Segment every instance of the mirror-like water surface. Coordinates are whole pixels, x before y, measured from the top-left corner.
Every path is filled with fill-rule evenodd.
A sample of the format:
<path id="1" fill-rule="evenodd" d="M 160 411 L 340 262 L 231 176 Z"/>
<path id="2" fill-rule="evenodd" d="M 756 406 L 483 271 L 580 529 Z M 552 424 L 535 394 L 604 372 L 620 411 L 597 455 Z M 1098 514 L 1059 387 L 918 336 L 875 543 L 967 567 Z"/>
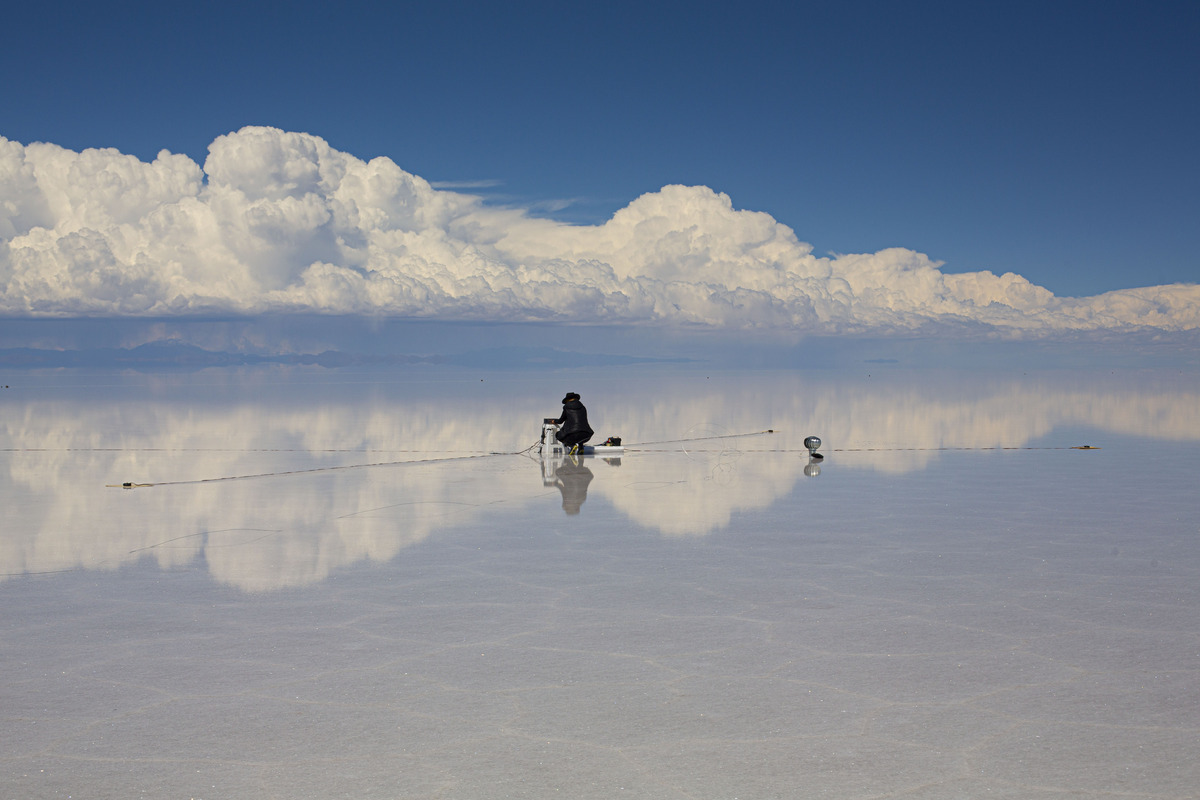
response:
<path id="1" fill-rule="evenodd" d="M 1200 381 L 1176 374 L 1035 375 L 966 380 L 952 375 L 656 374 L 640 370 L 450 377 L 435 370 L 388 374 L 266 370 L 168 375 L 17 374 L 0 379 L 0 503 L 0 603 L 5 679 L 0 686 L 0 787 L 6 796 L 381 797 L 931 798 L 1190 797 L 1200 780 L 1193 753 L 1200 722 L 1200 499 Z M 543 458 L 530 447 L 566 389 L 582 393 L 599 440 L 620 435 L 628 448 L 620 458 Z M 824 461 L 811 461 L 802 439 L 820 435 Z"/>

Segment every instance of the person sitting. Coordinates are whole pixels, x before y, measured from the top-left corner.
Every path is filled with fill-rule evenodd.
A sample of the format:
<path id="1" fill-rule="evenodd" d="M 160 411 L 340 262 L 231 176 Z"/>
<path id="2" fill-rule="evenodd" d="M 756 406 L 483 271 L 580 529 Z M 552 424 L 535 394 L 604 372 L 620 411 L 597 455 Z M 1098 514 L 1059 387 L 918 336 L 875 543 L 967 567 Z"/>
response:
<path id="1" fill-rule="evenodd" d="M 594 432 L 589 426 L 586 408 L 580 401 L 580 396 L 576 393 L 570 392 L 562 399 L 563 407 L 562 416 L 554 421 L 560 427 L 555 436 L 572 454 L 581 452 L 584 443 L 590 439 Z"/>

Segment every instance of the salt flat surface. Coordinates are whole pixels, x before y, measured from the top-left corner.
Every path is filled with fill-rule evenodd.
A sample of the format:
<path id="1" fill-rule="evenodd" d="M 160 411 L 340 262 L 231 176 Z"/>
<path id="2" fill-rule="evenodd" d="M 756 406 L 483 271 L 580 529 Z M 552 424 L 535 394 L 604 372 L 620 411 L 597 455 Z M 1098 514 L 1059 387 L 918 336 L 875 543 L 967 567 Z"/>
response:
<path id="1" fill-rule="evenodd" d="M 392 375 L 263 369 L 175 375 L 8 374 L 0 382 L 0 500 L 6 510 L 0 538 L 0 797 L 877 798 L 1192 798 L 1200 782 L 1195 743 L 1200 735 L 1200 401 L 1195 379 L 1175 374 L 1022 376 L 1006 378 L 674 374 L 452 375 L 431 371 Z M 525 450 L 566 389 L 581 392 L 599 436 L 622 435 L 629 450 L 622 459 L 545 460 Z M 810 433 L 825 439 L 824 462 L 811 462 L 800 441 Z"/>

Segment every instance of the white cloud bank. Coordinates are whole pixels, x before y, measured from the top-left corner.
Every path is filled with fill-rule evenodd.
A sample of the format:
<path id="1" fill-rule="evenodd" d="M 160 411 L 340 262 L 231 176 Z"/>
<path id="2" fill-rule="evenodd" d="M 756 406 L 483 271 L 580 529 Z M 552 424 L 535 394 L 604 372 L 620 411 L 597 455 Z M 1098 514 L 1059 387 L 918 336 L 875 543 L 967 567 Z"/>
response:
<path id="1" fill-rule="evenodd" d="M 162 152 L 151 164 L 109 148 L 72 151 L 45 142 L 25 145 L 0 137 L 0 316 L 149 316 L 215 313 L 246 314 L 304 312 L 382 315 L 423 319 L 685 324 L 735 329 L 759 328 L 816 333 L 928 332 L 947 326 L 1015 337 L 1093 330 L 1155 329 L 1172 331 L 1200 329 L 1200 285 L 1184 284 L 1124 290 L 1086 298 L 1060 298 L 1014 273 L 943 274 L 939 263 L 907 249 L 823 258 L 766 213 L 734 210 L 729 198 L 706 187 L 669 186 L 634 200 L 601 226 L 575 226 L 531 217 L 521 210 L 489 208 L 477 196 L 440 190 L 383 157 L 366 162 L 336 150 L 314 135 L 250 126 L 214 140 L 203 168 L 186 156 Z"/>

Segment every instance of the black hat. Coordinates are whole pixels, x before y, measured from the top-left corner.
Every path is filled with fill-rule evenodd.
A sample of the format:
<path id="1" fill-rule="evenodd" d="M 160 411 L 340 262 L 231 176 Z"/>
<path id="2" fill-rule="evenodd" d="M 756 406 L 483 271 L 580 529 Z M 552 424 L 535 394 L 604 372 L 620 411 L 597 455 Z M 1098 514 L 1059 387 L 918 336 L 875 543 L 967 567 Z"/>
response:
<path id="1" fill-rule="evenodd" d="M 580 395 L 576 393 L 572 392 L 568 392 L 561 402 L 564 404 L 572 400 L 580 400 Z"/>

